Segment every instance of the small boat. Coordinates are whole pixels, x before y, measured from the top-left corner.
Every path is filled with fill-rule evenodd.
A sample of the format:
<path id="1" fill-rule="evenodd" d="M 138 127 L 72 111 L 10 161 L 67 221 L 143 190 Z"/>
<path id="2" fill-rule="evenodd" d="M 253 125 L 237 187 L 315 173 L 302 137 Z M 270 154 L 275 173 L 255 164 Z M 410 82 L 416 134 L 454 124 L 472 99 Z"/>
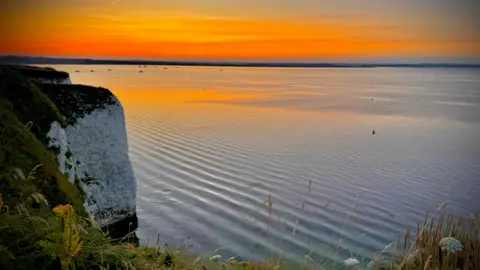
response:
<path id="1" fill-rule="evenodd" d="M 94 72 L 94 70 L 90 70 L 90 72 Z"/>
<path id="2" fill-rule="evenodd" d="M 141 70 L 139 70 L 139 73 L 143 73 L 143 71 Z"/>

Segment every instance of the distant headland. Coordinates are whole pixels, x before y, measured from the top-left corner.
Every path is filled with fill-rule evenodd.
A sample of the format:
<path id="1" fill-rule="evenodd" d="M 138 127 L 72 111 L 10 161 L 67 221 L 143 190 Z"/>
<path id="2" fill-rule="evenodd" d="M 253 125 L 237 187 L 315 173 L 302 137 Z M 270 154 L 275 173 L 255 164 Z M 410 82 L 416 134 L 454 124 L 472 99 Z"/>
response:
<path id="1" fill-rule="evenodd" d="M 90 65 L 159 65 L 182 66 L 211 66 L 234 67 L 278 67 L 301 68 L 371 68 L 384 67 L 407 68 L 480 68 L 480 64 L 441 63 L 357 63 L 329 63 L 325 62 L 317 63 L 283 62 L 270 63 L 266 62 L 237 62 L 197 61 L 169 61 L 147 60 L 106 60 L 98 59 L 76 58 L 59 58 L 43 57 L 6 55 L 0 57 L 0 64 L 67 64 Z"/>

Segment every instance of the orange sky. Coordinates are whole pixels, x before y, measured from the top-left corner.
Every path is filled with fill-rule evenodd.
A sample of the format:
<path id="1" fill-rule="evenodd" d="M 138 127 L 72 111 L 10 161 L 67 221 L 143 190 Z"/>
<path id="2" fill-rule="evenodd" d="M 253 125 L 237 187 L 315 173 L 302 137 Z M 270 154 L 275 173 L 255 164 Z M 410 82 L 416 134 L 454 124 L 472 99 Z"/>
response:
<path id="1" fill-rule="evenodd" d="M 3 0 L 0 4 L 0 23 L 1 27 L 0 54 L 10 54 L 81 57 L 167 59 L 272 59 L 295 58 L 309 59 L 392 58 L 437 57 L 480 58 L 480 39 L 478 14 L 474 8 L 480 7 L 474 0 L 425 0 L 421 1 L 407 0 L 402 1 L 358 0 L 329 1 L 319 0 L 246 0 L 242 1 L 224 0 L 138 0 L 134 1 L 118 0 L 45 0 L 41 1 L 27 0 Z"/>

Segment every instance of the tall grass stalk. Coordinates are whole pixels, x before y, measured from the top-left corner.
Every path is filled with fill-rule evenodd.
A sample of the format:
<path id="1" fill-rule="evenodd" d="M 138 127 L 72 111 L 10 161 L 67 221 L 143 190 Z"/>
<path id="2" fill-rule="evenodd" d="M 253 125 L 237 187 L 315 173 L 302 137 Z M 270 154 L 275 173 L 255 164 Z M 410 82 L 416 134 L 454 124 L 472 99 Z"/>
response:
<path id="1" fill-rule="evenodd" d="M 473 270 L 480 269 L 480 215 L 476 214 L 471 216 L 467 219 L 457 218 L 450 214 L 442 213 L 435 222 L 432 218 L 426 218 L 423 224 L 418 224 L 413 242 L 411 239 L 411 231 L 408 229 L 403 239 L 403 252 L 402 256 L 395 258 L 389 267 L 391 269 L 469 269 Z M 456 239 L 461 245 L 461 251 L 450 250 L 442 246 L 442 240 L 447 238 Z"/>

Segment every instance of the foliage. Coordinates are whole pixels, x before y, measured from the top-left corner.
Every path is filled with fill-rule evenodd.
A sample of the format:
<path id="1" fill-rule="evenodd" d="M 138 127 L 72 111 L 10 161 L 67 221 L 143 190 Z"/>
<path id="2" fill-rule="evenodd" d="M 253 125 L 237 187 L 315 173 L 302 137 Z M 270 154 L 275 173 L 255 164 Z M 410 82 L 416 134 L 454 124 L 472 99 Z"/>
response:
<path id="1" fill-rule="evenodd" d="M 0 100 L 0 192 L 3 193 L 3 199 L 7 205 L 15 205 L 21 202 L 25 201 L 26 197 L 31 195 L 37 191 L 41 193 L 53 206 L 66 203 L 72 203 L 78 212 L 83 215 L 86 214 L 83 204 L 78 195 L 78 191 L 74 185 L 68 182 L 67 178 L 58 169 L 58 165 L 54 156 L 36 137 L 31 131 L 27 129 L 11 111 L 11 105 L 8 101 Z M 30 171 L 27 181 L 21 177 L 22 171 Z M 41 163 L 42 167 L 34 167 Z"/>
<path id="2" fill-rule="evenodd" d="M 58 169 L 56 159 L 50 149 L 46 147 L 48 140 L 46 136 L 52 121 L 63 123 L 63 119 L 54 105 L 39 89 L 33 82 L 14 70 L 0 69 L 0 192 L 2 196 L 2 209 L 0 217 L 0 255 L 1 269 L 49 269 L 55 265 L 57 261 L 49 259 L 48 254 L 40 251 L 37 245 L 38 241 L 43 240 L 45 236 L 58 229 L 59 225 L 50 208 L 60 204 L 71 204 L 79 215 L 83 216 L 87 215 L 77 189 Z"/>
<path id="3" fill-rule="evenodd" d="M 51 123 L 55 121 L 64 126 L 66 125 L 64 118 L 59 112 L 55 105 L 41 90 L 38 85 L 31 80 L 22 76 L 17 70 L 7 69 L 0 69 L 0 99 L 9 104 L 8 109 L 24 126 L 28 125 L 30 130 L 44 145 L 48 145 L 48 140 L 46 135 L 50 129 Z"/>
<path id="4" fill-rule="evenodd" d="M 79 227 L 76 221 L 75 213 L 72 206 L 68 204 L 64 205 L 57 205 L 52 211 L 59 219 L 60 217 L 63 227 L 60 232 L 53 232 L 45 237 L 49 240 L 40 240 L 38 243 L 44 250 L 54 258 L 60 257 L 62 269 L 69 269 L 71 264 L 73 263 L 73 260 L 80 251 L 83 245 L 83 241 L 80 240 L 80 236 Z M 61 239 L 60 243 L 54 240 L 59 238 Z"/>
<path id="5" fill-rule="evenodd" d="M 32 78 L 40 81 L 46 83 L 52 83 L 57 84 L 62 82 L 66 79 L 68 79 L 69 75 L 67 72 L 58 71 L 52 68 L 41 68 L 29 66 L 16 66 L 15 69 L 19 72 L 25 77 Z"/>
<path id="6" fill-rule="evenodd" d="M 90 113 L 95 110 L 103 108 L 107 105 L 112 105 L 117 104 L 113 94 L 107 89 L 82 85 L 50 84 L 41 84 L 40 87 L 42 92 L 59 108 L 65 118 L 66 122 L 70 125 L 74 125 L 77 119 L 81 118 L 85 115 Z"/>
<path id="7" fill-rule="evenodd" d="M 386 269 L 472 269 L 480 269 L 480 214 L 473 215 L 467 219 L 459 218 L 457 219 L 452 215 L 441 214 L 436 221 L 433 219 L 427 219 L 423 224 L 419 224 L 413 240 L 411 239 L 410 230 L 408 230 L 403 239 L 403 245 L 399 246 L 402 241 L 397 241 L 396 249 L 401 251 L 401 255 L 394 257 L 391 264 L 383 267 Z"/>

